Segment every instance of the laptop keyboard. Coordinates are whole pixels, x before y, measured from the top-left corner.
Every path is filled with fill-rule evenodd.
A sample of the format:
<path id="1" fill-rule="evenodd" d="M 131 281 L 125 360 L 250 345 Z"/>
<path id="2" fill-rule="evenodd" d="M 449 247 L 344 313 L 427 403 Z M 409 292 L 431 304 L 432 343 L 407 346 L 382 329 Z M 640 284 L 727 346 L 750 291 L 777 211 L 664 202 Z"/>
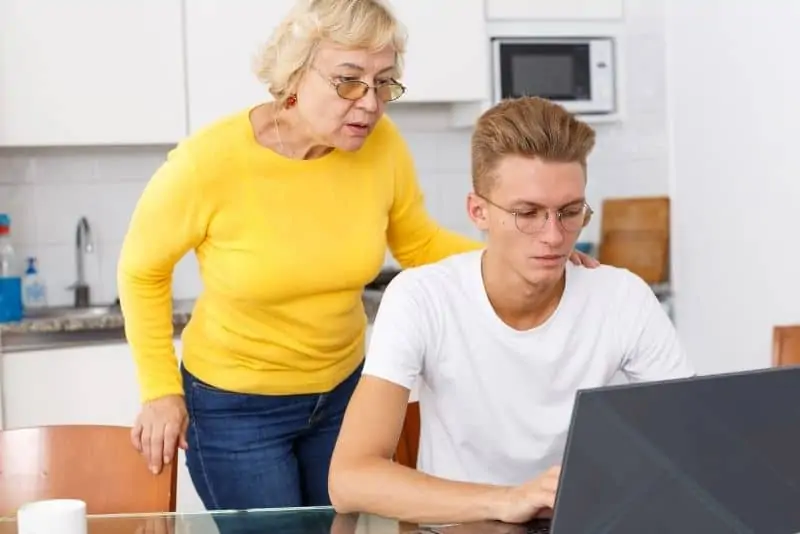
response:
<path id="1" fill-rule="evenodd" d="M 526 524 L 526 534 L 550 534 L 551 530 L 550 529 L 551 519 L 536 519 Z"/>

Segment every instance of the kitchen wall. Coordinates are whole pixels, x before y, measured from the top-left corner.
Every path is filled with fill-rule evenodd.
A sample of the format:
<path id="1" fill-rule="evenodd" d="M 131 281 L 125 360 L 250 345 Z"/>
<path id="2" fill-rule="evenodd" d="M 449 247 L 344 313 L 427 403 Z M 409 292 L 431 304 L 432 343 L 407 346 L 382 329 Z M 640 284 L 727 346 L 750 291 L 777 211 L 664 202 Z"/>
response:
<path id="1" fill-rule="evenodd" d="M 800 198 L 800 160 L 797 155 L 800 104 L 796 89 L 800 83 L 800 70 L 790 67 L 800 46 L 800 3 L 781 0 L 708 2 L 693 0 L 669 0 L 667 25 L 672 207 L 673 265 L 677 326 L 684 342 L 701 373 L 726 372 L 771 366 L 773 326 L 781 324 L 800 324 L 800 290 L 797 211 Z"/>
<path id="2" fill-rule="evenodd" d="M 66 289 L 75 279 L 75 227 L 80 216 L 86 215 L 93 229 L 97 252 L 87 257 L 87 275 L 95 302 L 107 302 L 116 298 L 115 270 L 116 260 L 129 216 L 146 181 L 162 160 L 169 147 L 110 147 L 15 149 L 0 149 L 0 212 L 9 212 L 20 254 L 38 256 L 52 305 L 70 303 L 71 293 Z M 597 124 L 598 143 L 590 164 L 589 191 L 590 202 L 596 207 L 607 197 L 664 194 L 668 192 L 664 64 L 664 0 L 626 0 L 626 118 L 621 124 Z M 441 224 L 477 237 L 465 214 L 464 199 L 470 188 L 469 167 L 469 130 L 448 128 L 446 109 L 438 105 L 399 105 L 392 107 L 392 114 L 406 136 L 415 156 L 421 183 L 431 212 Z M 175 298 L 190 298 L 197 294 L 201 285 L 193 258 L 189 256 L 176 268 Z M 596 240 L 598 216 L 583 236 L 589 240 Z"/>

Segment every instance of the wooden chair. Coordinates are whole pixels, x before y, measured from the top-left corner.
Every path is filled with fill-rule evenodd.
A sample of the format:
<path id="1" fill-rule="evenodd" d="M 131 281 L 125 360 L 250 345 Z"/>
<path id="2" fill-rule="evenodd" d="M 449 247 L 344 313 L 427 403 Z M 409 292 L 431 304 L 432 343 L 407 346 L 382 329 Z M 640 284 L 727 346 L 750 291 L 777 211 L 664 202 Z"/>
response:
<path id="1" fill-rule="evenodd" d="M 400 464 L 416 470 L 419 447 L 420 429 L 420 411 L 418 402 L 410 402 L 408 406 L 405 419 L 395 455 L 395 461 Z"/>
<path id="2" fill-rule="evenodd" d="M 785 366 L 800 365 L 800 325 L 781 325 L 773 327 L 773 366 Z"/>
<path id="3" fill-rule="evenodd" d="M 152 474 L 141 456 L 132 446 L 130 440 L 130 428 L 114 426 L 66 425 L 16 429 L 0 431 L 0 516 L 13 516 L 20 506 L 30 501 L 59 498 L 73 498 L 86 501 L 88 514 L 156 513 L 176 511 L 177 458 L 157 476 Z"/>
<path id="4" fill-rule="evenodd" d="M 669 277 L 670 217 L 670 197 L 637 197 L 608 199 L 603 202 L 598 259 L 601 263 L 625 268 L 638 275 L 650 284 L 659 284 L 667 282 Z"/>

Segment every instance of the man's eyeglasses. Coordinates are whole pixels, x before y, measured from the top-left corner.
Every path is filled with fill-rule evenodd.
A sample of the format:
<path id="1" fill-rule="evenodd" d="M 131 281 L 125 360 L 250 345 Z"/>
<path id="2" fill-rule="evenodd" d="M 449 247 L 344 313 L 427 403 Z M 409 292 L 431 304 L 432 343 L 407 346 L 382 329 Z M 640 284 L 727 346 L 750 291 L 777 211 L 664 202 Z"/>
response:
<path id="1" fill-rule="evenodd" d="M 556 217 L 563 230 L 569 232 L 577 232 L 586 226 L 590 222 L 593 211 L 585 201 L 571 204 L 558 209 L 539 207 L 523 210 L 514 210 L 503 207 L 482 196 L 477 195 L 491 205 L 514 216 L 516 228 L 521 232 L 527 234 L 535 234 L 543 230 L 552 212 Z"/>
<path id="2" fill-rule="evenodd" d="M 331 79 L 312 66 L 312 69 L 325 79 L 336 91 L 339 97 L 348 100 L 354 101 L 359 100 L 365 96 L 370 89 L 374 89 L 378 99 L 384 102 L 390 102 L 399 99 L 406 91 L 406 87 L 394 80 L 380 84 L 374 87 L 361 80 L 349 80 L 337 81 Z"/>

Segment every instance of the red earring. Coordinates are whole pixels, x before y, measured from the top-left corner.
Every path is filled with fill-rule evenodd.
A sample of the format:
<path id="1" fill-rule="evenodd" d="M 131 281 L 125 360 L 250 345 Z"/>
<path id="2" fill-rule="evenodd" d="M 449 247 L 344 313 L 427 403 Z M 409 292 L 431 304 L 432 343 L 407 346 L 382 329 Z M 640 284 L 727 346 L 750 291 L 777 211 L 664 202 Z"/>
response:
<path id="1" fill-rule="evenodd" d="M 285 106 L 287 109 L 295 106 L 297 102 L 297 98 L 296 95 L 292 94 L 287 97 L 285 104 Z"/>

